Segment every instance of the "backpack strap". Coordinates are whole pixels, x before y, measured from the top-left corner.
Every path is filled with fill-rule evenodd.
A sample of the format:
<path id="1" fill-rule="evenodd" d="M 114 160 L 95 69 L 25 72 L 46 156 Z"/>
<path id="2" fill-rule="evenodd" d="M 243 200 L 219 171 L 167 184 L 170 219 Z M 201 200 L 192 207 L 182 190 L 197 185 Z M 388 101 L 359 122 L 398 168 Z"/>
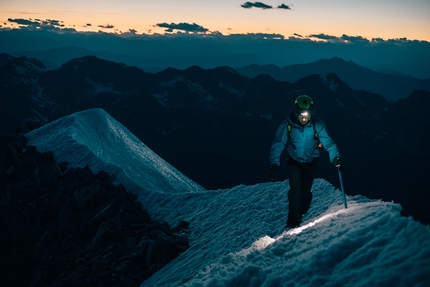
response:
<path id="1" fill-rule="evenodd" d="M 292 131 L 292 127 L 291 123 L 287 121 L 286 126 L 287 124 L 288 138 L 291 138 Z"/>
<path id="2" fill-rule="evenodd" d="M 319 139 L 319 135 L 316 129 L 316 118 L 314 118 L 313 117 L 312 122 L 314 129 L 314 137 L 318 142 L 318 148 L 322 148 L 323 146 Z"/>
<path id="3" fill-rule="evenodd" d="M 312 118 L 312 122 L 314 130 L 314 138 L 318 140 L 319 142 L 319 137 L 318 133 L 316 129 L 316 119 L 314 118 Z"/>

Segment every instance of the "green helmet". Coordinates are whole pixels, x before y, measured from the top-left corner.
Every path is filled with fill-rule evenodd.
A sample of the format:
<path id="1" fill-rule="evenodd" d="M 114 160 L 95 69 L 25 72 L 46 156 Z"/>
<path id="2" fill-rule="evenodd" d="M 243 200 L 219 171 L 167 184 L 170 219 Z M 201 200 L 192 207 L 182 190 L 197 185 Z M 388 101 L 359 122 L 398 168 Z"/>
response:
<path id="1" fill-rule="evenodd" d="M 305 95 L 300 95 L 295 101 L 294 107 L 296 114 L 300 114 L 304 112 L 308 112 L 310 115 L 312 112 L 313 106 L 313 102 L 311 98 L 309 96 Z"/>

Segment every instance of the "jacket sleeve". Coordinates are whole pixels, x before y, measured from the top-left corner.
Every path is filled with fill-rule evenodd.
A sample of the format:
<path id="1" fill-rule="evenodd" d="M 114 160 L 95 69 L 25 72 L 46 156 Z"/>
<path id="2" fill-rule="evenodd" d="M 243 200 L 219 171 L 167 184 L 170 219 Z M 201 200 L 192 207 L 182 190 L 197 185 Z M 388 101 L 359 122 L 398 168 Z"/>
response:
<path id="1" fill-rule="evenodd" d="M 336 157 L 340 157 L 340 154 L 337 146 L 333 140 L 329 135 L 326 128 L 325 124 L 321 121 L 319 122 L 321 127 L 317 129 L 319 139 L 324 148 L 329 154 L 330 161 L 333 162 Z"/>
<path id="2" fill-rule="evenodd" d="M 287 120 L 284 120 L 280 125 L 277 131 L 274 139 L 272 143 L 270 157 L 270 164 L 273 165 L 279 166 L 280 164 L 280 157 L 284 149 L 288 139 L 287 125 L 286 124 Z"/>

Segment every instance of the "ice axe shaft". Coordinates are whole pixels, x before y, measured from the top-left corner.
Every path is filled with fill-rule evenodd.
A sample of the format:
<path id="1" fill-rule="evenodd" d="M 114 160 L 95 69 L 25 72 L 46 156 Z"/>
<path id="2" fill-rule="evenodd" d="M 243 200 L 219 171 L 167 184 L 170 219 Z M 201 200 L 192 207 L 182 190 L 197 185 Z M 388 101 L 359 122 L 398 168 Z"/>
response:
<path id="1" fill-rule="evenodd" d="M 342 174 L 340 170 L 338 170 L 340 182 L 341 189 L 343 201 L 345 209 L 347 208 L 347 203 L 345 193 L 344 187 L 343 183 Z"/>

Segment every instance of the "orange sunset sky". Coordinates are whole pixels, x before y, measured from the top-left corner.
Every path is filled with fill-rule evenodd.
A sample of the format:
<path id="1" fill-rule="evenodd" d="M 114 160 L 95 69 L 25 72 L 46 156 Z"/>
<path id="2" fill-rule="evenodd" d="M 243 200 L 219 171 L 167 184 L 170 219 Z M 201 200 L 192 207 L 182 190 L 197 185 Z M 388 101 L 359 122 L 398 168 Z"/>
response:
<path id="1" fill-rule="evenodd" d="M 125 0 L 121 1 L 111 0 L 98 1 L 90 0 L 60 1 L 56 0 L 0 0 L 0 19 L 2 28 L 11 28 L 18 27 L 18 23 L 7 19 L 46 20 L 44 19 L 57 20 L 65 28 L 72 28 L 78 31 L 99 31 L 121 33 L 132 31 L 141 34 L 165 33 L 166 28 L 159 24 L 186 23 L 195 24 L 207 33 L 237 34 L 258 33 L 280 34 L 284 36 L 320 34 L 339 36 L 344 35 L 359 36 L 369 39 L 375 38 L 390 39 L 406 38 L 412 40 L 421 40 L 430 41 L 430 0 L 371 0 L 351 1 L 321 0 L 297 0 L 290 3 L 277 0 L 254 2 L 227 0 L 210 1 L 206 0 Z"/>

